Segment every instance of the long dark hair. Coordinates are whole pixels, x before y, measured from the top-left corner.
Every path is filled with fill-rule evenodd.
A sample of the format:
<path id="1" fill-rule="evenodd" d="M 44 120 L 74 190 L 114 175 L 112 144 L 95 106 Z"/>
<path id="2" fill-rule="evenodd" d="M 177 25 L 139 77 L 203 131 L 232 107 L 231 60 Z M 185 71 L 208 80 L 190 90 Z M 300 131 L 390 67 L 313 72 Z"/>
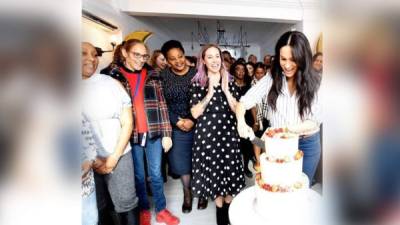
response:
<path id="1" fill-rule="evenodd" d="M 312 54 L 309 42 L 303 33 L 296 31 L 290 31 L 283 34 L 278 41 L 275 48 L 275 59 L 271 71 L 273 83 L 267 97 L 268 103 L 273 110 L 276 110 L 276 103 L 278 96 L 282 93 L 283 77 L 285 76 L 280 65 L 280 49 L 285 46 L 290 45 L 294 62 L 297 64 L 297 71 L 295 75 L 296 91 L 296 96 L 298 99 L 298 107 L 300 116 L 303 120 L 306 114 L 311 112 L 311 106 L 314 99 L 320 83 L 320 77 L 316 74 L 312 68 Z"/>

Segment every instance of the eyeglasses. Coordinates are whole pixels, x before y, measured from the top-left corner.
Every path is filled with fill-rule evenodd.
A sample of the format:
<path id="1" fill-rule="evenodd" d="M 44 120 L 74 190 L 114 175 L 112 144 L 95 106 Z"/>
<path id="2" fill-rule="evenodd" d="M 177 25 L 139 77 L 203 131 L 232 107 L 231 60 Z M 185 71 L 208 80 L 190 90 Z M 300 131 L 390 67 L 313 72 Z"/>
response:
<path id="1" fill-rule="evenodd" d="M 142 60 L 147 61 L 150 57 L 151 56 L 147 54 L 143 54 L 143 55 L 139 53 L 135 52 L 129 52 L 135 57 L 133 58 L 140 59 L 144 59 Z"/>

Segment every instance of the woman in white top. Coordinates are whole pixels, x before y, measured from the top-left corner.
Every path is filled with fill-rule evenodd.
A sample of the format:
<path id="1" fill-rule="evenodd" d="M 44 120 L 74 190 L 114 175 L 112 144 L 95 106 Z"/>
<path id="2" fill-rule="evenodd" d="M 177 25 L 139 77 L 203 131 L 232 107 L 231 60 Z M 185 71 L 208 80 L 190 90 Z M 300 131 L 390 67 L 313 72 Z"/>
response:
<path id="1" fill-rule="evenodd" d="M 119 220 L 121 224 L 132 225 L 139 224 L 138 197 L 137 199 L 134 178 L 133 161 L 129 142 L 132 131 L 132 107 L 130 97 L 121 84 L 116 80 L 108 76 L 95 73 L 99 62 L 96 50 L 92 44 L 84 42 L 82 45 L 82 76 L 83 90 L 82 95 L 83 107 L 83 111 L 87 117 L 88 121 L 93 129 L 94 135 L 99 141 L 104 149 L 97 152 L 97 157 L 94 163 L 97 203 L 99 211 L 99 224 L 109 224 L 105 219 L 107 205 L 107 192 L 109 193 Z"/>
<path id="2" fill-rule="evenodd" d="M 283 34 L 278 41 L 275 50 L 276 59 L 273 63 L 271 76 L 265 76 L 242 97 L 236 109 L 236 114 L 238 121 L 238 130 L 241 137 L 249 137 L 253 135 L 252 129 L 245 124 L 244 115 L 245 110 L 253 107 L 265 98 L 267 105 L 267 118 L 270 122 L 272 128 L 288 128 L 290 132 L 294 132 L 300 134 L 299 147 L 304 153 L 303 166 L 303 172 L 308 175 L 311 182 L 320 158 L 321 150 L 319 126 L 321 122 L 320 117 L 321 108 L 318 101 L 318 91 L 320 84 L 320 77 L 312 68 L 312 55 L 309 43 L 307 39 L 303 33 L 296 31 L 291 31 Z"/>

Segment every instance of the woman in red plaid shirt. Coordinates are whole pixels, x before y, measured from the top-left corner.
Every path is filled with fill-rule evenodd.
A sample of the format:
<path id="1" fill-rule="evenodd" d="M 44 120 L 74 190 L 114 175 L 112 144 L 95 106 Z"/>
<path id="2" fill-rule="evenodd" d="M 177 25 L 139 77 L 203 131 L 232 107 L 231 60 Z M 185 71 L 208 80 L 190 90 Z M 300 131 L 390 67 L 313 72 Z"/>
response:
<path id="1" fill-rule="evenodd" d="M 137 196 L 139 197 L 140 221 L 140 225 L 150 225 L 151 218 L 150 205 L 147 197 L 144 155 L 146 155 L 148 170 L 150 176 L 157 222 L 172 225 L 179 224 L 179 219 L 170 213 L 166 208 L 166 201 L 163 186 L 163 180 L 161 172 L 161 166 L 162 148 L 166 152 L 172 147 L 171 130 L 172 130 L 169 119 L 167 106 L 164 97 L 160 79 L 157 72 L 145 63 L 149 60 L 149 51 L 146 45 L 138 40 L 132 39 L 125 42 L 121 50 L 123 61 L 121 66 L 111 71 L 110 75 L 117 79 L 123 84 L 127 91 L 131 96 L 133 108 L 134 128 L 132 135 L 131 142 L 133 149 L 132 153 L 133 155 Z"/>

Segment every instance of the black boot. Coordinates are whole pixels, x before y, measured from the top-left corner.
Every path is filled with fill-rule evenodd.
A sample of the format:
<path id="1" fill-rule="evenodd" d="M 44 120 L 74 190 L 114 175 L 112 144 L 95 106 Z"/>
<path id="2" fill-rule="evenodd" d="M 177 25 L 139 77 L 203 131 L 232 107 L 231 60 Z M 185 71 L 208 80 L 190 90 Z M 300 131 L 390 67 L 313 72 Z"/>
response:
<path id="1" fill-rule="evenodd" d="M 187 213 L 191 212 L 192 208 L 192 199 L 193 201 L 191 190 L 190 188 L 184 188 L 183 190 L 184 194 L 184 198 L 182 206 L 182 211 L 183 213 Z"/>
<path id="2" fill-rule="evenodd" d="M 224 202 L 223 207 L 224 216 L 225 224 L 230 225 L 229 215 L 229 211 L 230 203 L 229 204 Z"/>
<path id="3" fill-rule="evenodd" d="M 129 211 L 121 213 L 119 213 L 120 219 L 120 224 L 123 225 L 139 225 L 139 211 L 138 207 L 135 208 Z"/>
<path id="4" fill-rule="evenodd" d="M 253 177 L 253 175 L 251 171 L 249 170 L 248 166 L 250 159 L 248 156 L 246 157 L 244 157 L 244 173 L 246 177 L 251 178 Z"/>
<path id="5" fill-rule="evenodd" d="M 252 172 L 247 168 L 245 168 L 244 171 L 245 176 L 249 178 L 252 178 L 253 176 Z"/>
<path id="6" fill-rule="evenodd" d="M 208 199 L 204 197 L 199 197 L 198 202 L 198 206 L 196 207 L 200 210 L 207 208 L 208 203 Z"/>
<path id="7" fill-rule="evenodd" d="M 226 222 L 224 210 L 224 207 L 218 208 L 220 207 L 216 206 L 216 215 L 217 225 L 227 225 Z"/>

